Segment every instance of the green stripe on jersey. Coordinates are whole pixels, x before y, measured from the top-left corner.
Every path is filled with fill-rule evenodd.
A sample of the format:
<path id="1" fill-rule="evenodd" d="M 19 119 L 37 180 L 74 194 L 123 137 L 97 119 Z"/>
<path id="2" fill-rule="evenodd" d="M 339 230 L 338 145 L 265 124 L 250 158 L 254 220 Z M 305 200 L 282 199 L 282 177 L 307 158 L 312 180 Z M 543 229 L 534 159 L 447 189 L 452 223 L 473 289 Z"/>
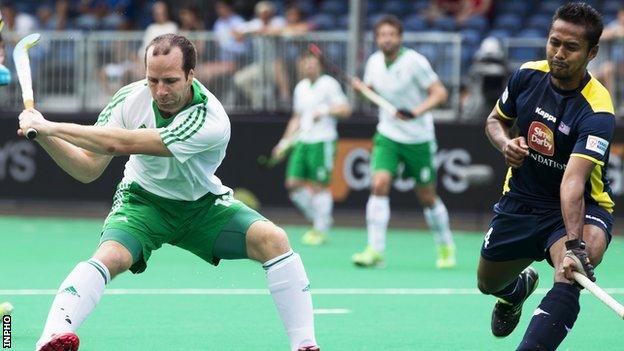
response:
<path id="1" fill-rule="evenodd" d="M 174 142 L 178 141 L 182 141 L 186 140 L 198 132 L 204 124 L 206 120 L 207 110 L 205 106 L 199 106 L 196 111 L 191 114 L 183 124 L 173 130 L 167 129 L 161 133 L 161 137 L 163 138 L 163 142 L 168 146 Z"/>
<path id="2" fill-rule="evenodd" d="M 110 102 L 99 115 L 97 121 L 95 125 L 105 125 L 108 121 L 112 113 L 113 109 L 127 98 L 127 97 L 137 86 L 145 84 L 145 80 L 141 80 L 130 84 L 119 89 L 117 93 L 113 96 Z"/>

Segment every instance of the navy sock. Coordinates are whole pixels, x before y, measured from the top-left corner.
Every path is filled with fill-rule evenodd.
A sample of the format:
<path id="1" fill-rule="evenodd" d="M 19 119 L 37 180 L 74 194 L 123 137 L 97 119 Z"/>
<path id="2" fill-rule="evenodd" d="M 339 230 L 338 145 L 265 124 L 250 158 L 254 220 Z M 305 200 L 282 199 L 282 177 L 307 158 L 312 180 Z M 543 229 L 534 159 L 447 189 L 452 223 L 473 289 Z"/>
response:
<path id="1" fill-rule="evenodd" d="M 514 304 L 520 303 L 525 297 L 527 292 L 526 289 L 526 285 L 522 279 L 519 276 L 517 279 L 500 291 L 492 294 L 493 295 L 509 303 Z"/>
<path id="2" fill-rule="evenodd" d="M 548 351 L 555 350 L 563 340 L 574 325 L 580 310 L 579 299 L 580 290 L 576 287 L 570 284 L 564 283 L 555 283 L 553 287 L 546 295 L 541 302 L 539 306 L 535 311 L 521 343 L 518 347 L 516 351 L 529 350 L 533 351 L 538 350 Z"/>

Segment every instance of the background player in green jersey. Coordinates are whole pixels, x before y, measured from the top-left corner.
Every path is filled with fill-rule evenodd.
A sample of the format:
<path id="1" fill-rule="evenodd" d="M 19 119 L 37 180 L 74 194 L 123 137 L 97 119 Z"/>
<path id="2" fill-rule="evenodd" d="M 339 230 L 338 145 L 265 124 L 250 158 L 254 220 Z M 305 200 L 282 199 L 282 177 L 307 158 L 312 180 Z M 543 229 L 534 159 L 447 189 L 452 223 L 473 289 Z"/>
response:
<path id="1" fill-rule="evenodd" d="M 230 191 L 214 174 L 223 159 L 230 136 L 229 119 L 219 101 L 193 77 L 197 54 L 193 44 L 183 36 L 167 34 L 155 38 L 147 47 L 145 57 L 147 79 L 122 88 L 102 112 L 95 126 L 48 122 L 37 110 L 26 110 L 20 116 L 20 136 L 31 127 L 39 131 L 37 141 L 66 173 L 83 182 L 93 181 L 103 172 L 114 155 L 131 155 L 126 165 L 123 178 L 114 197 L 113 207 L 105 222 L 99 246 L 92 258 L 78 264 L 61 285 L 50 310 L 44 330 L 36 348 L 41 351 L 64 350 L 78 350 L 79 341 L 75 332 L 98 303 L 108 282 L 117 275 L 127 270 L 137 273 L 144 271 L 152 251 L 167 243 L 184 249 L 215 265 L 222 259 L 248 258 L 263 263 L 269 288 L 289 338 L 291 350 L 317 350 L 311 297 L 309 283 L 300 256 L 292 252 L 285 231 L 233 198 Z"/>
<path id="2" fill-rule="evenodd" d="M 434 159 L 437 149 L 432 114 L 428 111 L 445 102 L 448 96 L 447 92 L 425 57 L 413 50 L 402 46 L 403 26 L 395 16 L 386 16 L 379 20 L 374 27 L 375 40 L 379 50 L 371 55 L 367 62 L 363 82 L 357 79 L 353 79 L 353 87 L 358 91 L 365 83 L 400 110 L 396 115 L 391 115 L 383 109 L 379 109 L 379 121 L 375 137 L 371 161 L 373 172 L 371 191 L 366 210 L 368 233 L 368 245 L 364 251 L 353 255 L 353 262 L 360 266 L 374 266 L 382 263 L 384 259 L 385 241 L 387 227 L 390 216 L 389 194 L 391 185 L 401 163 L 405 166 L 405 175 L 413 177 L 416 182 L 416 194 L 424 209 L 424 216 L 429 227 L 433 231 L 438 253 L 437 268 L 449 268 L 455 266 L 455 252 L 453 239 L 449 226 L 449 217 L 446 207 L 436 193 L 436 171 Z"/>
<path id="3" fill-rule="evenodd" d="M 299 68 L 303 79 L 295 86 L 293 113 L 282 138 L 273 150 L 273 156 L 277 157 L 291 138 L 298 139 L 287 162 L 286 186 L 293 202 L 313 225 L 312 229 L 305 233 L 302 238 L 303 244 L 316 245 L 324 243 L 332 223 L 333 199 L 329 189 L 335 156 L 337 135 L 336 124 L 338 118 L 347 118 L 352 111 L 338 81 L 323 73 L 319 59 L 311 54 L 304 54 L 299 61 Z"/>

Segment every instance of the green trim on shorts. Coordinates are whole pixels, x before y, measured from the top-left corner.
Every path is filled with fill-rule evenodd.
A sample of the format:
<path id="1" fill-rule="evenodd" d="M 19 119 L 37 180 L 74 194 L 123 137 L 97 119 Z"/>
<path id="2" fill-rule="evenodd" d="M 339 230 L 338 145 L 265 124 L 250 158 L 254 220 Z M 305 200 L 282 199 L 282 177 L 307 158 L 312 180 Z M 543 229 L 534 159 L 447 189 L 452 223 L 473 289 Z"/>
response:
<path id="1" fill-rule="evenodd" d="M 336 153 L 336 148 L 337 142 L 335 141 L 329 141 L 313 143 L 306 143 L 300 142 L 296 143 L 289 157 L 286 172 L 286 179 L 292 179 L 305 180 L 319 184 L 328 185 L 331 181 L 331 177 L 333 170 Z"/>
<path id="2" fill-rule="evenodd" d="M 399 166 L 404 164 L 403 176 L 414 178 L 418 187 L 435 183 L 437 174 L 434 162 L 435 154 L 437 146 L 435 141 L 415 144 L 407 144 L 396 142 L 385 136 L 377 132 L 373 139 L 373 148 L 371 158 L 371 166 L 374 171 L 388 171 L 393 177 L 397 177 Z"/>
<path id="3" fill-rule="evenodd" d="M 132 263 L 134 264 L 138 262 L 141 257 L 142 251 L 142 246 L 139 240 L 130 233 L 121 229 L 111 228 L 104 231 L 103 232 L 100 239 L 100 245 L 106 241 L 114 241 L 119 243 L 125 247 L 130 253 L 132 257 Z"/>

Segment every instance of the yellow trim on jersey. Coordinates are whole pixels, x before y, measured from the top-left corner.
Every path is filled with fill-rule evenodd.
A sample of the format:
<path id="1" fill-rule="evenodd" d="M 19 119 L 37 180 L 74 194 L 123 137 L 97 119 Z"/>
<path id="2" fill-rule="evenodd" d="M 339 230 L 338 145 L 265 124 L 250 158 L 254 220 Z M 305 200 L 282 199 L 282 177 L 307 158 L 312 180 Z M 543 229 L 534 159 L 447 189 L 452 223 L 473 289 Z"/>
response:
<path id="1" fill-rule="evenodd" d="M 499 105 L 500 104 L 500 100 L 498 100 L 496 104 L 496 111 L 498 112 L 499 116 L 503 118 L 504 119 L 508 120 L 512 120 L 516 119 L 514 117 L 510 117 L 505 114 L 502 110 Z"/>
<path id="2" fill-rule="evenodd" d="M 512 169 L 513 168 L 509 167 L 507 172 L 503 186 L 503 195 L 510 191 L 510 189 L 509 182 L 512 176 Z"/>
<path id="3" fill-rule="evenodd" d="M 588 155 L 577 153 L 573 153 L 569 156 L 573 156 L 586 159 L 598 165 L 603 166 L 604 166 L 604 162 L 597 159 Z"/>
<path id="4" fill-rule="evenodd" d="M 596 165 L 592 171 L 590 177 L 591 193 L 591 197 L 597 202 L 599 206 L 611 213 L 613 212 L 614 203 L 608 193 L 604 191 L 604 184 L 602 180 L 602 166 Z"/>
<path id="5" fill-rule="evenodd" d="M 521 69 L 531 69 L 540 71 L 545 72 L 549 72 L 550 70 L 547 60 L 542 60 L 540 61 L 530 61 L 523 64 L 520 68 Z"/>
<path id="6" fill-rule="evenodd" d="M 614 114 L 614 109 L 612 101 L 609 93 L 607 89 L 596 79 L 592 76 L 590 80 L 583 89 L 581 93 L 585 98 L 591 107 L 594 113 L 604 112 Z"/>

